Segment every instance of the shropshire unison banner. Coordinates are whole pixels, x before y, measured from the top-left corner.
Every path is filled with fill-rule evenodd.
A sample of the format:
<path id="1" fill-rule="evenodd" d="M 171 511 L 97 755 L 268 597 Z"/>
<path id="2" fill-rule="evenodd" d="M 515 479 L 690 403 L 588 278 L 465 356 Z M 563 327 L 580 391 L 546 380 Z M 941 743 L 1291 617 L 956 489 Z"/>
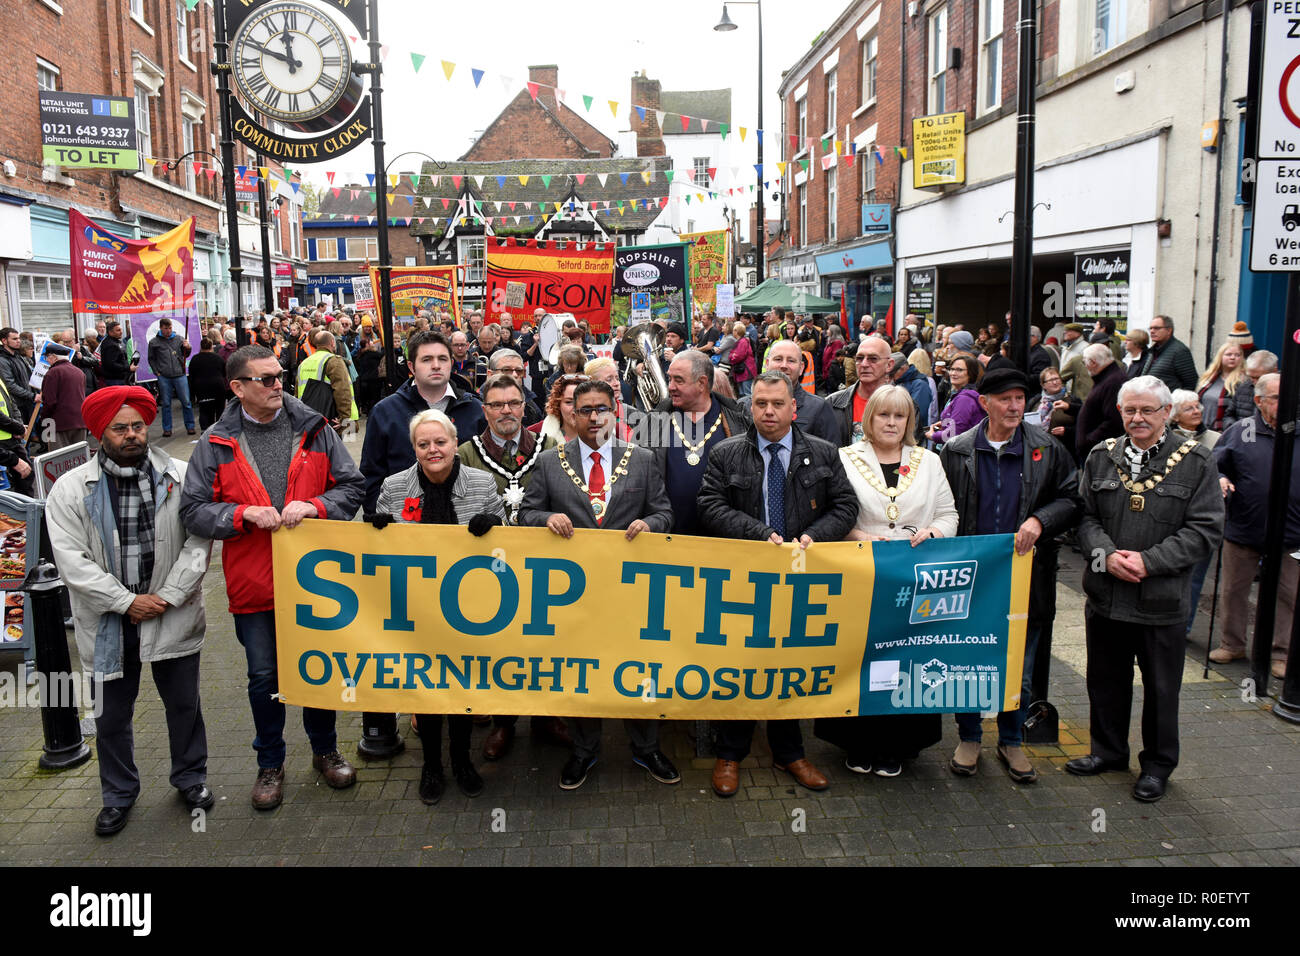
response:
<path id="1" fill-rule="evenodd" d="M 580 250 L 573 242 L 488 239 L 485 251 L 487 304 L 493 321 L 504 312 L 511 313 L 516 330 L 524 318 L 531 320 L 534 310 L 540 308 L 551 313 L 570 313 L 578 319 L 587 321 L 593 334 L 609 332 L 615 248 L 613 243 L 598 244 L 588 243 Z"/>
<path id="2" fill-rule="evenodd" d="M 628 543 L 620 532 L 579 530 L 567 541 L 542 528 L 495 528 L 479 539 L 460 526 L 396 524 L 379 531 L 366 523 L 311 521 L 273 535 L 279 691 L 290 704 L 356 711 L 690 718 L 795 718 L 907 712 L 997 711 L 1018 705 L 1031 558 L 1015 556 L 1011 534 L 934 540 L 914 549 L 907 543 L 817 543 L 807 551 L 764 543 L 643 533 Z"/>
<path id="3" fill-rule="evenodd" d="M 408 311 L 414 315 L 424 309 L 450 312 L 458 325 L 460 319 L 459 294 L 457 282 L 458 266 L 393 267 L 390 271 L 391 292 L 395 311 Z M 375 299 L 377 312 L 381 312 L 377 294 L 382 287 L 378 267 L 370 266 L 368 270 L 372 295 Z M 398 302 L 409 302 L 409 310 L 399 310 Z"/>

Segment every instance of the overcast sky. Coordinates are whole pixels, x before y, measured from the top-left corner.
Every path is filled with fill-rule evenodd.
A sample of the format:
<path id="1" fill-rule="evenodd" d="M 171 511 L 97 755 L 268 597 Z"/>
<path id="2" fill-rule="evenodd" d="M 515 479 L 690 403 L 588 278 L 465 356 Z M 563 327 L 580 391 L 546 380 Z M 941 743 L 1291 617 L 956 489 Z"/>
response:
<path id="1" fill-rule="evenodd" d="M 642 69 L 669 91 L 731 87 L 733 125 L 757 128 L 757 6 L 731 4 L 728 13 L 739 29 L 725 33 L 712 30 L 722 13 L 722 0 L 660 0 L 644 3 L 614 0 L 553 4 L 531 0 L 478 0 L 474 3 L 432 4 L 425 0 L 382 0 L 379 8 L 381 37 L 389 48 L 383 80 L 386 157 L 391 160 L 407 149 L 425 152 L 441 160 L 456 160 L 525 84 L 529 65 L 558 63 L 560 87 L 567 91 L 566 103 L 615 140 L 627 126 L 631 76 Z M 776 92 L 782 70 L 789 68 L 848 5 L 848 0 L 771 0 L 763 7 L 765 127 L 780 132 L 780 105 Z M 357 171 L 373 168 L 373 151 L 368 143 L 328 166 Z M 412 155 L 391 168 L 416 171 L 424 160 Z M 322 182 L 325 165 L 301 168 L 307 178 Z M 781 158 L 771 139 L 765 143 L 765 163 Z M 471 67 L 487 71 L 477 90 L 472 86 Z M 411 51 L 428 56 L 417 74 L 412 67 Z M 445 79 L 441 60 L 457 63 L 450 83 Z M 619 120 L 613 118 L 607 100 L 620 101 Z M 589 114 L 584 111 L 582 94 L 596 98 Z M 750 163 L 755 162 L 753 136 L 746 140 Z M 501 75 L 515 79 L 507 89 Z"/>

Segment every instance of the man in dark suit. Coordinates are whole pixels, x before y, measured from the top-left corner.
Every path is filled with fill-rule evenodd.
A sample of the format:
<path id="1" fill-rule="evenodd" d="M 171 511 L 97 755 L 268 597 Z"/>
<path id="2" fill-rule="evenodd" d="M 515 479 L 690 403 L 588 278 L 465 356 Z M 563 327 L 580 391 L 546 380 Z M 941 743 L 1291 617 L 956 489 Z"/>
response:
<path id="1" fill-rule="evenodd" d="M 840 425 L 825 399 L 797 387 L 795 395 L 794 419 L 805 433 L 821 438 L 838 446 L 841 435 Z M 803 370 L 803 352 L 794 341 L 779 340 L 770 347 L 766 360 L 767 370 L 782 372 L 794 382 L 798 382 Z M 738 400 L 743 408 L 750 404 L 749 396 Z"/>
<path id="2" fill-rule="evenodd" d="M 1126 375 L 1121 365 L 1115 361 L 1108 344 L 1092 343 L 1084 350 L 1083 357 L 1093 381 L 1093 388 L 1080 409 L 1076 424 L 1076 458 L 1080 461 L 1086 460 L 1094 446 L 1108 438 L 1118 438 L 1124 434 L 1123 421 L 1118 408 L 1118 391 L 1126 380 Z"/>
<path id="3" fill-rule="evenodd" d="M 573 395 L 580 437 L 543 454 L 529 483 L 518 519 L 522 526 L 545 526 L 558 536 L 571 539 L 575 528 L 621 530 L 629 541 L 642 531 L 666 533 L 672 529 L 672 512 L 659 466 L 652 452 L 614 439 L 614 392 L 605 382 L 587 381 L 577 387 Z M 597 717 L 569 718 L 574 753 L 561 772 L 560 787 L 570 791 L 581 786 L 599 756 L 602 719 Z M 661 783 L 672 784 L 681 781 L 676 768 L 659 749 L 659 721 L 645 719 L 624 720 L 633 751 L 633 761 Z"/>
<path id="4" fill-rule="evenodd" d="M 752 392 L 753 425 L 747 433 L 724 440 L 713 449 L 699 496 L 699 514 L 707 532 L 720 537 L 769 541 L 779 546 L 790 540 L 806 549 L 813 541 L 842 540 L 855 524 L 859 503 L 839 460 L 837 447 L 793 425 L 794 400 L 799 391 L 785 372 L 769 371 L 757 377 Z M 829 785 L 825 776 L 805 758 L 798 720 L 768 720 L 767 731 L 775 768 L 791 774 L 804 788 L 823 791 Z M 734 796 L 739 786 L 739 765 L 749 753 L 755 720 L 716 721 L 717 759 L 711 780 L 718 796 Z"/>

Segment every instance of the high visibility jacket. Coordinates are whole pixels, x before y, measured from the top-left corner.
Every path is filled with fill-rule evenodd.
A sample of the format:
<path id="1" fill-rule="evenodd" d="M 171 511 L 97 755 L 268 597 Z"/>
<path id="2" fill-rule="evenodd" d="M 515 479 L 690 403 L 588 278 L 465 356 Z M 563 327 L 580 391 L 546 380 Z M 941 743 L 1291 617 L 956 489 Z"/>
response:
<path id="1" fill-rule="evenodd" d="M 7 389 L 1 380 L 0 383 L 0 416 L 9 417 L 11 414 L 9 409 L 10 405 L 10 396 Z M 4 441 L 13 437 L 10 432 L 0 429 L 0 441 Z"/>
<path id="2" fill-rule="evenodd" d="M 326 381 L 325 366 L 329 359 L 337 357 L 334 353 L 321 349 L 315 352 L 299 365 L 297 372 L 297 390 L 299 397 L 303 394 L 306 383 L 315 378 Z M 351 399 L 350 419 L 354 421 L 359 420 L 359 412 L 352 383 L 349 379 L 347 383 Z"/>

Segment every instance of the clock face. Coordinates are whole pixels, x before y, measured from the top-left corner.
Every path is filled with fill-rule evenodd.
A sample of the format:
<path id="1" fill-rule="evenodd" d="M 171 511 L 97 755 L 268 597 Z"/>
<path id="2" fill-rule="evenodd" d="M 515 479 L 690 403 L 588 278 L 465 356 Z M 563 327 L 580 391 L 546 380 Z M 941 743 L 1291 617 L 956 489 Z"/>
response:
<path id="1" fill-rule="evenodd" d="M 305 4 L 288 2 L 262 7 L 242 23 L 232 42 L 230 60 L 237 90 L 255 109 L 278 120 L 293 123 L 318 118 L 332 109 L 347 89 L 351 78 L 351 59 L 346 39 L 329 16 Z"/>

